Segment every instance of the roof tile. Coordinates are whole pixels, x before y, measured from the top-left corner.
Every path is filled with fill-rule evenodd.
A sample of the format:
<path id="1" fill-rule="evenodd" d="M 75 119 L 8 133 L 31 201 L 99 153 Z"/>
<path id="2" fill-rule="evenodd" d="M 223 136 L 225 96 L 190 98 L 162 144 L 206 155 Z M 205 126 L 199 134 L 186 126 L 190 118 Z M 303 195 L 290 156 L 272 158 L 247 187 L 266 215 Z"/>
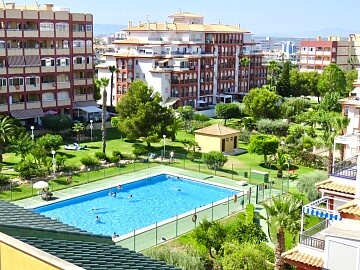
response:
<path id="1" fill-rule="evenodd" d="M 219 124 L 215 124 L 210 126 L 209 126 L 195 131 L 195 134 L 200 134 L 211 135 L 220 136 L 234 134 L 239 133 L 239 131 L 238 130 L 223 126 Z"/>
<path id="2" fill-rule="evenodd" d="M 355 186 L 349 185 L 342 183 L 340 183 L 330 179 L 327 179 L 327 180 L 316 183 L 316 187 L 319 189 L 324 189 L 333 191 L 340 192 L 353 195 L 355 194 Z"/>
<path id="3" fill-rule="evenodd" d="M 295 248 L 283 253 L 282 256 L 285 260 L 288 260 L 303 263 L 312 266 L 322 268 L 324 263 L 324 262 L 323 258 L 317 257 L 306 253 L 300 252 L 299 252 L 297 248 Z"/>
<path id="4" fill-rule="evenodd" d="M 337 208 L 338 211 L 342 213 L 352 214 L 358 216 L 360 216 L 360 204 L 359 206 L 356 200 L 352 200 Z"/>

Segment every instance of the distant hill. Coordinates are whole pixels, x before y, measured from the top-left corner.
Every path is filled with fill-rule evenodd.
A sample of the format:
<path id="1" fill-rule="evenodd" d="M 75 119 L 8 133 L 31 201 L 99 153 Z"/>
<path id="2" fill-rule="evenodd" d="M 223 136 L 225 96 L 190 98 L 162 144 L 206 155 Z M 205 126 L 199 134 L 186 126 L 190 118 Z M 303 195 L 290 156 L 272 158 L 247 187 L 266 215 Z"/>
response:
<path id="1" fill-rule="evenodd" d="M 126 25 L 114 24 L 94 24 L 94 36 L 105 35 L 110 35 L 115 34 L 115 32 L 119 31 L 127 27 Z"/>

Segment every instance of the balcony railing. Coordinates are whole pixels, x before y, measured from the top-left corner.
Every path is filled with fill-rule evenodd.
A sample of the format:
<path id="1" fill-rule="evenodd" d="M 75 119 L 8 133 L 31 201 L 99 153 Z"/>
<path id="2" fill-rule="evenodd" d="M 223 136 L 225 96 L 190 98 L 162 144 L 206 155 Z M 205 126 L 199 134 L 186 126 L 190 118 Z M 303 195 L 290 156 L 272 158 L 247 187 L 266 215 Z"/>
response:
<path id="1" fill-rule="evenodd" d="M 325 249 L 325 240 L 321 238 L 320 232 L 327 228 L 329 223 L 329 221 L 328 220 L 324 220 L 316 225 L 300 234 L 299 239 L 299 243 L 303 245 L 309 246 L 315 248 L 323 250 Z"/>
<path id="2" fill-rule="evenodd" d="M 356 170 L 357 162 L 357 156 L 355 156 L 351 158 L 344 161 L 339 162 L 334 165 L 333 173 L 331 175 L 333 176 L 345 178 L 352 180 L 356 180 L 357 168 Z"/>

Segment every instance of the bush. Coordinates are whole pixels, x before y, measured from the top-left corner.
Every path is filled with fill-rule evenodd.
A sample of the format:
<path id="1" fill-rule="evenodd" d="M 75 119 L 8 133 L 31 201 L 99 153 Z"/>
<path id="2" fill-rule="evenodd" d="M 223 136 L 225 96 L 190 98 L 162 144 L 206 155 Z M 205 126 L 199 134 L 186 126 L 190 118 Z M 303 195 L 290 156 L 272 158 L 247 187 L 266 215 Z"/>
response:
<path id="1" fill-rule="evenodd" d="M 96 152 L 95 155 L 96 158 L 100 160 L 104 160 L 109 161 L 109 159 L 105 153 L 101 152 Z"/>
<path id="2" fill-rule="evenodd" d="M 109 158 L 109 162 L 114 163 L 118 163 L 120 159 L 118 156 L 113 156 Z"/>
<path id="3" fill-rule="evenodd" d="M 246 207 L 246 224 L 252 224 L 254 221 L 254 214 L 255 209 L 253 204 L 247 204 Z"/>
<path id="4" fill-rule="evenodd" d="M 112 156 L 115 157 L 119 158 L 117 159 L 123 158 L 123 156 L 121 152 L 120 151 L 116 151 L 116 150 L 112 152 Z"/>
<path id="5" fill-rule="evenodd" d="M 123 155 L 123 159 L 126 160 L 135 160 L 136 158 L 136 156 L 132 153 L 124 153 Z"/>
<path id="6" fill-rule="evenodd" d="M 288 132 L 289 126 L 288 121 L 278 120 L 263 119 L 256 122 L 256 127 L 259 132 L 270 135 L 282 136 L 286 136 Z"/>
<path id="7" fill-rule="evenodd" d="M 313 201 L 319 198 L 320 197 L 320 193 L 318 193 L 315 184 L 319 182 L 327 179 L 328 177 L 327 173 L 324 171 L 317 171 L 309 173 L 300 175 L 298 179 L 297 187 L 300 192 L 304 193 L 309 201 Z"/>
<path id="8" fill-rule="evenodd" d="M 216 170 L 223 167 L 226 162 L 228 161 L 228 157 L 223 154 L 222 152 L 216 151 L 210 151 L 209 153 L 205 153 L 202 155 L 204 163 L 206 164 L 209 169 L 214 169 Z"/>
<path id="9" fill-rule="evenodd" d="M 148 149 L 145 145 L 139 144 L 134 144 L 133 147 L 134 148 L 132 152 L 137 158 L 144 155 L 147 155 L 148 151 Z"/>
<path id="10" fill-rule="evenodd" d="M 195 114 L 194 116 L 194 120 L 197 121 L 202 122 L 206 122 L 210 120 L 210 117 L 207 115 L 203 114 L 199 113 L 201 114 Z"/>
<path id="11" fill-rule="evenodd" d="M 61 171 L 66 172 L 71 172 L 78 171 L 80 170 L 79 166 L 78 166 L 74 164 L 64 164 L 64 165 L 61 169 Z"/>
<path id="12" fill-rule="evenodd" d="M 246 143 L 249 143 L 251 134 L 252 132 L 246 129 L 242 129 L 241 131 L 240 129 L 239 141 Z"/>
<path id="13" fill-rule="evenodd" d="M 42 168 L 39 168 L 37 164 L 28 159 L 25 159 L 14 166 L 14 170 L 19 173 L 19 176 L 23 179 L 30 179 L 32 175 L 33 176 L 41 176 L 45 175 L 46 169 Z"/>
<path id="14" fill-rule="evenodd" d="M 86 157 L 82 157 L 80 161 L 84 166 L 88 167 L 92 167 L 99 166 L 100 164 L 99 160 L 95 158 L 88 156 L 84 156 Z"/>

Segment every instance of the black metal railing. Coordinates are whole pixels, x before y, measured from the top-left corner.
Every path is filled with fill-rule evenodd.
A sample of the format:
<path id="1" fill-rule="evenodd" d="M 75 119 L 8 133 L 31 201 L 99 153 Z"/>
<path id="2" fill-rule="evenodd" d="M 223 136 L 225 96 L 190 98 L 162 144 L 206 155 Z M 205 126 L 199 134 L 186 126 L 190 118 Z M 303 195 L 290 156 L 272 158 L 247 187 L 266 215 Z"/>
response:
<path id="1" fill-rule="evenodd" d="M 353 180 L 356 180 L 357 168 L 356 170 L 357 162 L 357 156 L 355 156 L 351 158 L 337 163 L 334 166 L 332 176 L 342 177 Z"/>
<path id="2" fill-rule="evenodd" d="M 319 249 L 324 250 L 325 248 L 325 240 L 321 239 L 315 236 L 328 227 L 328 220 L 324 220 L 307 230 L 300 234 L 299 239 L 299 243 L 305 245 L 313 247 Z"/>

